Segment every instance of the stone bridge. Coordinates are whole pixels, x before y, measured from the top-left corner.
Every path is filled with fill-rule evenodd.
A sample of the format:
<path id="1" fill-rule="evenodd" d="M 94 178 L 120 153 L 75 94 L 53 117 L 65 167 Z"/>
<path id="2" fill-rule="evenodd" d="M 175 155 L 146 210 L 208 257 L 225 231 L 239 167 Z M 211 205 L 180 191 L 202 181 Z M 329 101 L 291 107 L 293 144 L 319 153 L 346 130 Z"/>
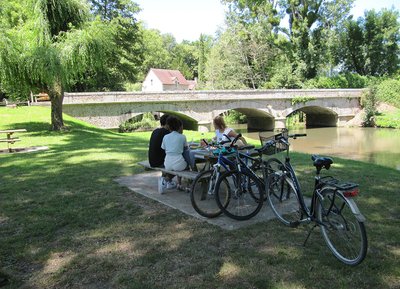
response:
<path id="1" fill-rule="evenodd" d="M 161 112 L 176 115 L 184 121 L 184 128 L 205 131 L 210 130 L 213 117 L 230 110 L 236 110 L 246 115 L 248 120 L 248 130 L 271 130 L 284 127 L 288 116 L 297 111 L 302 111 L 306 116 L 306 127 L 342 126 L 360 111 L 360 98 L 362 93 L 362 89 L 327 89 L 287 90 L 243 90 L 221 91 L 174 91 L 149 93 L 139 92 L 112 92 L 90 93 L 65 93 L 63 104 L 63 112 L 70 115 L 102 128 L 115 128 L 128 119 L 147 112 Z"/>

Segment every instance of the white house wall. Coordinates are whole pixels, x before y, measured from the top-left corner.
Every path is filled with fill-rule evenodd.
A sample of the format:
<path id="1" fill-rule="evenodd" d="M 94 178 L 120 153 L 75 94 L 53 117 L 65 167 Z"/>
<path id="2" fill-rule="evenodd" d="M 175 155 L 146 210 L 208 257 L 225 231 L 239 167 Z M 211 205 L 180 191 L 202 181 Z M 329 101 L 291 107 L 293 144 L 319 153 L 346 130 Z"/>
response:
<path id="1" fill-rule="evenodd" d="M 158 92 L 163 91 L 163 84 L 155 74 L 153 71 L 150 71 L 146 77 L 142 85 L 142 91 L 147 92 Z"/>

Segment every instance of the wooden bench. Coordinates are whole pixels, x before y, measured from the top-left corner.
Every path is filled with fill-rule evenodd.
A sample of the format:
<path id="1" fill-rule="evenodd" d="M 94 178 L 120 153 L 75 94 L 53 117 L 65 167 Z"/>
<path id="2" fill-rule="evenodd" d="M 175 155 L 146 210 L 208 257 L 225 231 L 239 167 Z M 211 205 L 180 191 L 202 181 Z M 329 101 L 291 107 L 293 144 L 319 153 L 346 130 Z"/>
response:
<path id="1" fill-rule="evenodd" d="M 28 130 L 24 129 L 13 129 L 11 130 L 1 130 L 0 133 L 5 133 L 7 136 L 7 138 L 0 139 L 0 142 L 6 142 L 8 146 L 8 151 L 11 153 L 13 151 L 11 147 L 10 148 L 10 144 L 15 144 L 13 143 L 17 142 L 21 140 L 17 137 L 12 137 L 13 134 L 19 132 L 25 132 Z"/>
<path id="2" fill-rule="evenodd" d="M 3 139 L 0 139 L 0 142 L 5 142 L 13 144 L 14 143 L 18 141 L 20 141 L 20 139 L 18 138 L 7 138 Z"/>
<path id="3" fill-rule="evenodd" d="M 148 160 L 144 161 L 142 161 L 137 163 L 147 169 L 151 170 L 155 170 L 159 171 L 173 175 L 181 177 L 185 179 L 189 179 L 192 180 L 196 178 L 198 174 L 198 172 L 186 170 L 182 171 L 178 171 L 166 170 L 165 168 L 159 167 L 154 167 L 150 166 L 149 161 Z"/>

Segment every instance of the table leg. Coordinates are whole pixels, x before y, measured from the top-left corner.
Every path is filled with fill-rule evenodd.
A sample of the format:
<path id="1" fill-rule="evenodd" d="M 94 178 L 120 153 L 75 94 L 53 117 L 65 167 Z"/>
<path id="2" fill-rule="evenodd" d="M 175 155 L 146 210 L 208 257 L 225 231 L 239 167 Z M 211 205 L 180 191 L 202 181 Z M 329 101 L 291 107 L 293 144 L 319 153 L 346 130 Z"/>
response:
<path id="1" fill-rule="evenodd" d="M 8 146 L 8 151 L 11 153 L 12 152 L 11 143 L 10 141 L 7 142 Z M 7 139 L 10 140 L 11 140 L 11 137 L 12 133 L 7 133 Z"/>

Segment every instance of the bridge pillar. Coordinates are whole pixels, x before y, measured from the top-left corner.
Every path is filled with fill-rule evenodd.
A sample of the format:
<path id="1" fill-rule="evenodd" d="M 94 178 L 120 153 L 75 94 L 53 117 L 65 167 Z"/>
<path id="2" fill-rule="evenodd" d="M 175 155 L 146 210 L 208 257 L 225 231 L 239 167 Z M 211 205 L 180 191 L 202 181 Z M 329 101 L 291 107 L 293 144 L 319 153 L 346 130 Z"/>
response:
<path id="1" fill-rule="evenodd" d="M 260 117 L 251 117 L 247 116 L 247 126 L 249 131 L 262 131 L 273 130 L 274 128 L 274 121 L 272 118 Z"/>
<path id="2" fill-rule="evenodd" d="M 201 132 L 210 132 L 212 129 L 212 122 L 206 121 L 199 121 L 198 124 L 198 131 Z"/>
<path id="3" fill-rule="evenodd" d="M 276 118 L 275 119 L 275 127 L 273 128 L 277 129 L 281 129 L 286 128 L 286 118 L 284 117 L 278 117 Z"/>
<path id="4" fill-rule="evenodd" d="M 339 115 L 337 121 L 337 125 L 338 127 L 345 126 L 347 122 L 353 119 L 354 117 L 354 115 Z"/>

